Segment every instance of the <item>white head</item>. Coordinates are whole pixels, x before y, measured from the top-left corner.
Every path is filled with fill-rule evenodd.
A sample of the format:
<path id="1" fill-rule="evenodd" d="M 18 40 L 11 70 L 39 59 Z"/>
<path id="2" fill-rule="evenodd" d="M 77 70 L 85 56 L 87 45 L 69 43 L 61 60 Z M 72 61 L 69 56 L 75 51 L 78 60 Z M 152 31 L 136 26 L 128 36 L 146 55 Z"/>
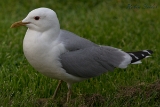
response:
<path id="1" fill-rule="evenodd" d="M 48 8 L 38 8 L 33 10 L 27 15 L 26 19 L 25 17 L 22 21 L 17 22 L 11 25 L 13 26 L 10 27 L 16 27 L 24 25 L 26 25 L 29 29 L 34 30 L 41 32 L 43 32 L 47 30 L 54 29 L 60 29 L 59 21 L 55 12 L 52 10 Z"/>

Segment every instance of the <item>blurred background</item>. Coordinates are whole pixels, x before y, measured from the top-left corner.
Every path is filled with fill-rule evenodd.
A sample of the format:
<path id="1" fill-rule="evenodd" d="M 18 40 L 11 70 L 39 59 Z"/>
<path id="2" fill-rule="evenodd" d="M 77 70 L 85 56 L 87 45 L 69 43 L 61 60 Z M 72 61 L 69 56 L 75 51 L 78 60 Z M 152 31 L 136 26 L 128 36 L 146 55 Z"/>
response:
<path id="1" fill-rule="evenodd" d="M 142 0 L 144 1 L 136 0 L 135 1 L 129 0 L 126 1 L 122 0 L 80 0 L 79 1 L 73 0 L 50 0 L 46 1 L 38 0 L 7 0 L 9 1 L 1 0 L 0 3 L 0 106 L 4 107 L 15 106 L 13 107 L 22 106 L 24 107 L 29 106 L 35 106 L 39 107 L 44 106 L 48 107 L 52 106 L 57 107 L 64 106 L 66 97 L 67 87 L 65 82 L 57 96 L 57 99 L 53 101 L 46 99 L 51 97 L 57 84 L 57 81 L 46 77 L 39 73 L 31 67 L 25 58 L 23 52 L 23 40 L 27 27 L 22 27 L 14 29 L 10 29 L 11 24 L 24 18 L 25 18 L 30 11 L 36 8 L 43 7 L 51 8 L 56 12 L 60 22 L 61 28 L 72 32 L 91 41 L 101 45 L 107 45 L 119 48 L 125 51 L 135 51 L 139 50 L 150 49 L 154 51 L 153 57 L 143 60 L 141 65 L 131 65 L 126 69 L 117 69 L 113 72 L 109 72 L 98 77 L 90 79 L 80 83 L 75 84 L 73 87 L 73 92 L 72 99 L 69 106 L 86 107 L 96 107 L 103 106 L 116 107 L 127 106 L 134 107 L 143 106 L 147 107 L 151 106 L 158 107 L 160 104 L 160 55 L 159 57 L 160 49 L 160 14 L 159 16 L 160 8 L 160 0 Z"/>

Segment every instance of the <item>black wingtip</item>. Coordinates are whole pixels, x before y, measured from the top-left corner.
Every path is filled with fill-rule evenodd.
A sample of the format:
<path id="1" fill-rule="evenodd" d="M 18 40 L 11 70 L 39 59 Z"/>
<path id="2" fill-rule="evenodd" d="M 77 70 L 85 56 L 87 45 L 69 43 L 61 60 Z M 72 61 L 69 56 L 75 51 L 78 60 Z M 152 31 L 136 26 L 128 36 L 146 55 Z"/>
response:
<path id="1" fill-rule="evenodd" d="M 142 60 L 144 58 L 148 58 L 146 57 L 152 56 L 150 55 L 154 52 L 151 50 L 141 50 L 143 51 L 130 52 L 127 53 L 132 57 L 131 63 L 132 63 Z"/>

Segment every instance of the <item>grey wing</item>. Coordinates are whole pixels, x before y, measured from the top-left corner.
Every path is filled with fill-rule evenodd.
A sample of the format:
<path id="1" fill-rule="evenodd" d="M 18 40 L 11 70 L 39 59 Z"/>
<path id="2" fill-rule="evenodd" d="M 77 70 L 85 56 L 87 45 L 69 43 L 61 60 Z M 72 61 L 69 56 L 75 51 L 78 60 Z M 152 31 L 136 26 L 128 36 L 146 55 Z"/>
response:
<path id="1" fill-rule="evenodd" d="M 69 51 L 73 51 L 86 48 L 88 47 L 97 46 L 99 46 L 94 43 L 84 38 L 80 37 L 73 33 L 65 30 L 61 30 L 60 33 L 60 41 L 63 41 L 64 44 L 66 49 Z"/>
<path id="2" fill-rule="evenodd" d="M 115 67 L 119 67 L 123 68 L 123 67 L 125 68 L 131 61 L 131 60 L 130 56 L 126 53 L 118 49 L 106 46 L 102 46 L 94 47 L 95 46 L 91 47 L 75 51 L 66 52 L 60 56 L 60 60 L 64 69 L 66 70 L 66 72 L 75 76 L 85 78 L 89 78 L 97 76 L 103 73 L 108 71 L 112 71 Z M 121 67 L 121 64 L 124 65 L 121 63 L 125 63 L 125 67 L 123 66 Z"/>

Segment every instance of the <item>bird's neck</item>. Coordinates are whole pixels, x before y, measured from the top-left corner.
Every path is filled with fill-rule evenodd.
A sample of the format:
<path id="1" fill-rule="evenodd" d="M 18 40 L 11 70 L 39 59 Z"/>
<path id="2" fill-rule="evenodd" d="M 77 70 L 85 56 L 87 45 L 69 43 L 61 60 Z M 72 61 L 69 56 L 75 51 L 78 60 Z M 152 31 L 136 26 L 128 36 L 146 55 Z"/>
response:
<path id="1" fill-rule="evenodd" d="M 55 29 L 50 29 L 42 33 L 41 36 L 44 40 L 48 42 L 52 42 L 56 40 L 59 36 L 60 30 L 60 28 L 53 28 Z"/>
<path id="2" fill-rule="evenodd" d="M 49 29 L 45 31 L 43 31 L 43 32 L 30 29 L 28 29 L 25 36 L 26 40 L 29 40 L 30 42 L 36 40 L 36 41 L 39 40 L 47 43 L 51 43 L 55 41 L 59 36 L 60 30 L 61 29 L 57 27 L 55 28 Z"/>

